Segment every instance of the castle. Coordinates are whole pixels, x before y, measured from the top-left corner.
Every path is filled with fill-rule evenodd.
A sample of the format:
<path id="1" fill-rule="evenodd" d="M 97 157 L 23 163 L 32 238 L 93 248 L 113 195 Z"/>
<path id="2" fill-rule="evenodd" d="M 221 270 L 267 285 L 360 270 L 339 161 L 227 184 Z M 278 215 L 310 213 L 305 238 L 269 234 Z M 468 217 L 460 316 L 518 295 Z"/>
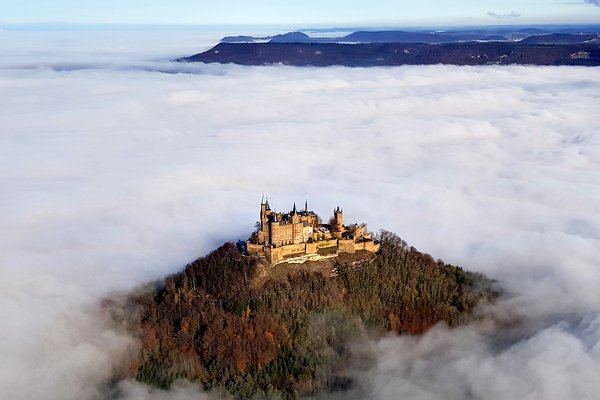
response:
<path id="1" fill-rule="evenodd" d="M 307 201 L 303 210 L 298 211 L 294 202 L 293 210 L 287 213 L 278 213 L 270 209 L 269 201 L 263 198 L 260 208 L 260 219 L 257 224 L 257 228 L 247 243 L 247 254 L 265 257 L 271 265 L 283 262 L 299 262 L 334 257 L 341 253 L 355 253 L 359 251 L 377 252 L 380 244 L 367 232 L 365 224 L 360 225 L 356 224 L 345 226 L 343 222 L 343 211 L 338 207 L 334 210 L 332 219 L 327 224 L 323 224 L 319 216 L 314 211 L 309 211 Z"/>

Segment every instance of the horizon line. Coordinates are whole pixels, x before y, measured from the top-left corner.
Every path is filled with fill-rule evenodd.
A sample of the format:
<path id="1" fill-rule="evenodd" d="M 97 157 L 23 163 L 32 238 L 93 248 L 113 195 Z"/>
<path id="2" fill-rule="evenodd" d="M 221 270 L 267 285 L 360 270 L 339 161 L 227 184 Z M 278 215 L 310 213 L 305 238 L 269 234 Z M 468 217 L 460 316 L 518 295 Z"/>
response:
<path id="1" fill-rule="evenodd" d="M 92 28 L 96 27 L 101 28 L 108 28 L 112 27 L 117 28 L 153 27 L 168 28 L 192 28 L 247 27 L 285 27 L 299 31 L 322 30 L 322 29 L 337 30 L 378 29 L 386 30 L 401 29 L 431 29 L 482 28 L 519 27 L 575 26 L 600 27 L 600 22 L 588 23 L 577 23 L 573 22 L 565 23 L 524 23 L 496 24 L 403 24 L 394 25 L 387 23 L 379 24 L 350 24 L 346 25 L 340 24 L 334 24 L 330 25 L 317 23 L 313 25 L 309 23 L 303 24 L 269 23 L 150 23 L 138 23 L 81 22 L 42 21 L 36 22 L 4 22 L 0 21 L 0 27 L 8 28 L 13 27 L 62 28 Z"/>

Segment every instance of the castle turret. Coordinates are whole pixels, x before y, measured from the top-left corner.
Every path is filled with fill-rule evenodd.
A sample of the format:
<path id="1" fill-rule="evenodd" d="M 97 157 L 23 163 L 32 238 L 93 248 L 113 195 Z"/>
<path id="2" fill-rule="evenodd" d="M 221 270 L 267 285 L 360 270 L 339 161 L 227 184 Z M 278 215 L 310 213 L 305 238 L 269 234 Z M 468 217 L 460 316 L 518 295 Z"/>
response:
<path id="1" fill-rule="evenodd" d="M 261 202 L 261 209 L 260 213 L 261 217 L 261 222 L 263 216 L 266 215 L 266 209 L 267 211 L 266 203 L 264 201 L 264 197 L 263 200 Z"/>
<path id="2" fill-rule="evenodd" d="M 258 233 L 258 244 L 269 244 L 269 237 L 270 239 L 269 230 L 269 216 L 271 212 L 269 207 L 268 202 L 263 195 L 261 202 L 260 217 L 260 229 Z"/>
<path id="3" fill-rule="evenodd" d="M 340 232 L 342 232 L 343 228 L 343 212 L 340 208 L 339 205 L 334 211 L 334 213 L 335 231 Z"/>

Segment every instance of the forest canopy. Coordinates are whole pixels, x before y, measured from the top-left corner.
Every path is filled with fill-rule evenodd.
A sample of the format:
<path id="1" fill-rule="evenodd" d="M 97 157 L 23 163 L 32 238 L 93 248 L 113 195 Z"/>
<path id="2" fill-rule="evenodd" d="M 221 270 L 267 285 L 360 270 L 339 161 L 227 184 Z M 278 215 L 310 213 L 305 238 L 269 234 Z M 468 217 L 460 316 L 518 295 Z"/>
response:
<path id="1" fill-rule="evenodd" d="M 468 272 L 416 250 L 393 233 L 382 231 L 379 235 L 381 249 L 377 255 L 349 262 L 339 259 L 334 262 L 335 277 L 308 270 L 290 272 L 285 279 L 270 279 L 258 287 L 253 284 L 260 260 L 245 256 L 235 244 L 227 243 L 209 254 L 190 263 L 184 270 L 145 290 L 140 290 L 129 298 L 130 317 L 128 322 L 141 344 L 136 358 L 131 361 L 131 372 L 140 382 L 167 389 L 175 379 L 183 378 L 201 383 L 205 390 L 225 391 L 239 398 L 292 398 L 317 394 L 324 391 L 342 391 L 356 386 L 347 367 L 357 356 L 359 342 L 391 332 L 399 334 L 421 334 L 442 320 L 451 328 L 468 322 L 477 303 L 493 300 L 498 295 L 489 279 L 480 274 Z"/>

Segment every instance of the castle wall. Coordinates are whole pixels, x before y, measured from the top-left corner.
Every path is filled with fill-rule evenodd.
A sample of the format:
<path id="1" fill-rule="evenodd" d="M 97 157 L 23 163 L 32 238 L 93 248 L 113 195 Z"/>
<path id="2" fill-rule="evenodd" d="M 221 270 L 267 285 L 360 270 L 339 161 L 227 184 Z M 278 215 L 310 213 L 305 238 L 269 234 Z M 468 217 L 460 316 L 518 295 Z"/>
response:
<path id="1" fill-rule="evenodd" d="M 258 254 L 263 252 L 263 245 L 250 243 L 251 242 L 247 242 L 247 248 L 246 250 L 248 254 Z"/>
<path id="2" fill-rule="evenodd" d="M 318 249 L 318 243 L 316 242 L 312 242 L 314 243 L 306 243 L 306 253 L 309 254 L 313 254 L 317 253 Z"/>
<path id="3" fill-rule="evenodd" d="M 380 245 L 374 241 L 370 240 L 368 241 L 367 241 L 355 243 L 354 248 L 355 246 L 355 251 L 360 251 L 360 250 L 372 252 L 378 252 L 380 248 Z"/>
<path id="4" fill-rule="evenodd" d="M 318 249 L 333 247 L 337 246 L 337 240 L 333 239 L 324 239 L 326 240 L 321 240 L 317 242 L 316 242 Z"/>
<path id="5" fill-rule="evenodd" d="M 355 253 L 355 245 L 354 240 L 350 239 L 342 239 L 338 240 L 338 251 L 341 253 Z"/>
<path id="6" fill-rule="evenodd" d="M 293 242 L 293 224 L 272 224 L 271 240 L 271 244 L 276 246 L 280 246 L 294 243 Z"/>
<path id="7" fill-rule="evenodd" d="M 267 248 L 265 252 L 265 255 L 268 261 L 272 264 L 276 263 L 282 260 L 283 260 L 283 254 L 281 246 L 280 248 Z"/>
<path id="8" fill-rule="evenodd" d="M 311 243 L 304 243 L 288 245 L 283 245 L 279 247 L 272 248 L 249 244 L 248 249 L 249 254 L 256 253 L 262 253 L 271 264 L 275 264 L 282 261 L 291 256 L 303 256 L 317 253 L 319 249 L 332 248 L 336 246 L 338 253 L 354 253 L 357 251 L 364 251 L 375 252 L 379 251 L 380 245 L 371 240 L 356 243 L 351 239 L 341 239 L 337 240 L 330 240 Z"/>
<path id="9" fill-rule="evenodd" d="M 294 244 L 299 244 L 305 242 L 304 226 L 300 221 L 296 223 L 280 224 L 273 224 L 271 227 L 271 244 L 275 246 L 280 246 Z"/>
<path id="10" fill-rule="evenodd" d="M 283 246 L 280 248 L 284 257 L 295 254 L 304 254 L 306 249 L 306 245 L 303 243 L 299 244 L 295 244 L 291 245 Z"/>
<path id="11" fill-rule="evenodd" d="M 279 247 L 273 248 L 264 248 L 264 252 L 265 256 L 270 263 L 273 264 L 283 260 L 287 257 L 294 255 L 306 255 L 306 244 L 302 243 L 300 244 L 284 245 Z"/>
<path id="12" fill-rule="evenodd" d="M 304 228 L 302 222 L 299 222 L 292 225 L 293 227 L 293 243 L 296 244 L 303 243 L 305 242 L 304 237 Z"/>

